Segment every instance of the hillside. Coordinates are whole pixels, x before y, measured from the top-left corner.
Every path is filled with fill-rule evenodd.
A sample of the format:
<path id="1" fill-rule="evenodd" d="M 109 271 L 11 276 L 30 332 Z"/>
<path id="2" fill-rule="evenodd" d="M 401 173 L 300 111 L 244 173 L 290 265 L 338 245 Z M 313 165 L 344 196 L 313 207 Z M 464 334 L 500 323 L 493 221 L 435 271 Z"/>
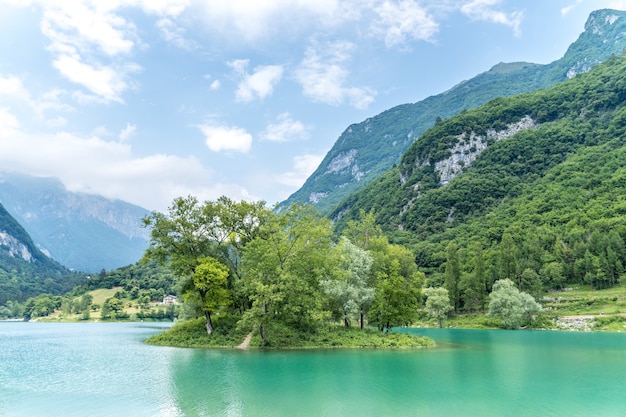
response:
<path id="1" fill-rule="evenodd" d="M 418 138 L 440 118 L 448 118 L 464 110 L 479 106 L 497 97 L 506 97 L 547 87 L 586 71 L 613 55 L 620 55 L 626 46 L 626 11 L 600 10 L 591 14 L 580 37 L 568 49 L 563 58 L 546 65 L 527 63 L 501 63 L 469 80 L 462 82 L 445 92 L 416 103 L 397 106 L 362 122 L 349 126 L 341 135 L 315 172 L 310 176 L 302 187 L 280 205 L 284 206 L 296 202 L 306 202 L 314 204 L 322 213 L 328 213 L 343 199 L 371 182 L 398 162 L 401 156 L 413 143 Z"/>
<path id="2" fill-rule="evenodd" d="M 446 265 L 451 258 L 459 259 L 461 270 L 457 275 L 459 296 L 464 278 L 466 286 L 476 273 L 477 264 L 488 288 L 495 279 L 510 278 L 530 292 L 538 293 L 543 289 L 558 289 L 569 283 L 584 284 L 596 289 L 615 286 L 624 274 L 626 262 L 626 118 L 626 56 L 612 58 L 588 72 L 551 88 L 506 99 L 497 99 L 477 109 L 470 110 L 437 124 L 412 145 L 403 156 L 400 164 L 348 199 L 333 214 L 340 229 L 361 210 L 374 210 L 379 221 L 395 240 L 410 245 L 416 253 L 419 264 L 430 272 L 431 284 L 442 284 L 448 275 Z"/>
<path id="3" fill-rule="evenodd" d="M 83 280 L 81 276 L 73 274 L 62 266 L 46 256 L 36 247 L 28 234 L 24 229 L 0 204 L 0 306 L 8 300 L 15 300 L 22 301 L 29 297 L 42 293 L 62 294 Z"/>
<path id="4" fill-rule="evenodd" d="M 100 196 L 68 192 L 58 180 L 51 178 L 40 178 L 4 173 L 0 175 L 0 201 L 28 232 L 41 250 L 63 265 L 74 270 L 88 272 L 98 272 L 102 269 L 112 269 L 138 262 L 147 246 L 147 231 L 141 227 L 141 218 L 149 213 L 147 210 L 121 201 L 113 201 Z"/>

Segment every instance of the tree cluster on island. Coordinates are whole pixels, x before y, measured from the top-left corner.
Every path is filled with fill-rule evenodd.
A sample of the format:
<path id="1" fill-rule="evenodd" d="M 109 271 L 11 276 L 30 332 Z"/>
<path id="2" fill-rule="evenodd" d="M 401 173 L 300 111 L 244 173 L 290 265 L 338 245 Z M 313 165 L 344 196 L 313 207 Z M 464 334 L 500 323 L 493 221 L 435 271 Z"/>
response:
<path id="1" fill-rule="evenodd" d="M 309 205 L 294 205 L 279 212 L 270 209 L 263 203 L 235 202 L 225 197 L 201 203 L 194 197 L 175 199 L 167 215 L 156 212 L 144 219 L 146 226 L 151 227 L 151 243 L 145 257 L 167 263 L 179 281 L 180 290 L 186 303 L 192 304 L 205 318 L 206 333 L 211 334 L 215 328 L 215 315 L 236 316 L 239 328 L 254 329 L 266 343 L 271 343 L 273 323 L 306 332 L 312 332 L 340 321 L 346 327 L 357 326 L 362 329 L 366 324 L 382 331 L 412 323 L 422 302 L 423 273 L 419 272 L 411 251 L 399 245 L 390 244 L 376 225 L 373 214 L 365 214 L 361 220 L 351 222 L 340 238 L 334 239 L 332 223 Z"/>

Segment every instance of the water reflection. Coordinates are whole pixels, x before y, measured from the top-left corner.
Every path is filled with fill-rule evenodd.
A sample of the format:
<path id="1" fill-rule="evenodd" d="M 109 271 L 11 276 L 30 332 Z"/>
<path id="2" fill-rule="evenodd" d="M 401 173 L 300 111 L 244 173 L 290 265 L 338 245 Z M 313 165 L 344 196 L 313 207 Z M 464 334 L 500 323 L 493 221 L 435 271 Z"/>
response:
<path id="1" fill-rule="evenodd" d="M 303 416 L 436 416 L 440 415 L 527 416 L 626 415 L 626 407 L 622 390 L 626 383 L 625 335 L 594 342 L 563 334 L 542 332 L 444 331 L 440 337 L 449 347 L 424 351 L 327 351 L 249 352 L 181 350 L 170 363 L 172 389 L 177 406 L 184 416 Z M 582 345 L 571 344 L 578 340 Z"/>

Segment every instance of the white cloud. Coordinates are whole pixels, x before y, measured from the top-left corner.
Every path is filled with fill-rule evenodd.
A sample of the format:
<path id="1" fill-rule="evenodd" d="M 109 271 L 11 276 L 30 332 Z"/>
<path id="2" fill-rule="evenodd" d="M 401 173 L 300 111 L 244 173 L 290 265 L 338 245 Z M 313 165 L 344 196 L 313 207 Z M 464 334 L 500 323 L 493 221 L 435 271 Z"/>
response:
<path id="1" fill-rule="evenodd" d="M 226 62 L 228 63 L 226 64 L 233 69 L 238 75 L 244 75 L 246 74 L 246 70 L 249 64 L 249 60 L 247 59 L 237 59 Z"/>
<path id="2" fill-rule="evenodd" d="M 228 195 L 234 198 L 249 199 L 250 195 L 245 188 L 237 184 L 219 183 L 211 180 L 213 173 L 205 167 L 194 157 L 183 158 L 178 156 L 158 154 L 141 157 L 134 156 L 130 145 L 120 142 L 111 142 L 103 140 L 96 136 L 82 137 L 63 132 L 49 135 L 30 135 L 22 132 L 18 120 L 7 110 L 0 108 L 0 164 L 3 170 L 38 176 L 52 176 L 60 179 L 70 191 L 93 193 L 130 202 L 152 210 L 164 211 L 177 196 L 195 195 L 201 200 L 217 198 L 221 195 Z"/>
<path id="3" fill-rule="evenodd" d="M 26 101 L 30 100 L 30 96 L 24 87 L 21 81 L 18 77 L 12 76 L 2 77 L 4 76 L 0 75 L 0 95 L 4 95 L 13 97 L 22 100 Z"/>
<path id="4" fill-rule="evenodd" d="M 0 144 L 9 145 L 12 141 L 12 137 L 16 135 L 18 131 L 20 125 L 17 119 L 9 110 L 0 107 L 0 139 L 8 139 L 6 140 L 0 141 Z"/>
<path id="5" fill-rule="evenodd" d="M 159 30 L 163 38 L 169 43 L 183 50 L 191 50 L 198 49 L 199 45 L 195 42 L 185 37 L 185 30 L 176 24 L 172 19 L 165 17 L 158 19 L 155 25 Z"/>
<path id="6" fill-rule="evenodd" d="M 198 125 L 199 128 L 205 136 L 206 145 L 210 150 L 215 152 L 226 151 L 233 151 L 246 153 L 250 150 L 253 138 L 246 130 L 238 127 L 231 127 L 212 124 Z"/>
<path id="7" fill-rule="evenodd" d="M 291 171 L 283 173 L 277 176 L 276 179 L 279 183 L 292 187 L 299 187 L 303 185 L 306 180 L 317 168 L 322 161 L 324 156 L 322 155 L 305 154 L 293 157 L 293 166 Z"/>
<path id="8" fill-rule="evenodd" d="M 277 118 L 277 123 L 270 123 L 261 135 L 262 139 L 274 142 L 286 142 L 291 140 L 304 139 L 308 139 L 310 135 L 309 130 L 302 122 L 292 119 L 289 113 L 282 113 Z"/>
<path id="9" fill-rule="evenodd" d="M 46 112 L 51 111 L 62 111 L 67 112 L 73 110 L 72 107 L 61 102 L 61 97 L 64 93 L 60 90 L 55 89 L 43 93 L 38 97 L 34 97 L 25 87 L 21 79 L 15 76 L 7 76 L 5 77 L 0 74 L 0 96 L 4 96 L 10 98 L 26 103 L 33 111 L 37 119 L 43 120 L 50 126 L 60 126 L 65 124 L 66 120 L 61 116 L 47 118 Z"/>
<path id="10" fill-rule="evenodd" d="M 41 31 L 50 41 L 48 49 L 52 54 L 53 66 L 70 81 L 85 88 L 89 93 L 81 92 L 78 96 L 83 103 L 87 97 L 89 102 L 123 102 L 122 95 L 132 84 L 128 82 L 129 76 L 140 67 L 132 61 L 132 55 L 138 47 L 144 47 L 134 23 L 123 16 L 121 10 L 133 7 L 142 9 L 145 13 L 158 15 L 159 19 L 156 24 L 167 41 L 182 48 L 191 48 L 193 44 L 184 39 L 183 31 L 171 18 L 179 15 L 191 4 L 190 0 L 109 0 L 105 1 L 91 0 L 40 0 L 31 2 L 11 2 L 18 6 L 29 6 L 32 2 L 42 9 Z"/>
<path id="11" fill-rule="evenodd" d="M 518 11 L 507 13 L 497 10 L 493 8 L 501 3 L 501 0 L 472 0 L 471 2 L 466 4 L 461 7 L 461 12 L 471 19 L 491 22 L 505 25 L 511 27 L 518 36 L 521 34 L 520 28 L 523 18 L 523 12 Z"/>
<path id="12" fill-rule="evenodd" d="M 125 128 L 121 130 L 118 136 L 121 142 L 123 142 L 127 141 L 130 137 L 134 135 L 136 131 L 136 125 L 128 123 L 127 123 Z"/>
<path id="13" fill-rule="evenodd" d="M 385 43 L 387 47 L 401 46 L 412 40 L 430 40 L 434 34 L 438 32 L 438 24 L 419 3 L 411 0 L 391 1 L 387 0 L 373 8 L 379 18 L 372 26 L 372 33 L 379 35 L 384 37 Z"/>
<path id="14" fill-rule="evenodd" d="M 347 101 L 353 106 L 360 109 L 365 108 L 374 101 L 375 91 L 367 87 L 345 87 L 349 73 L 345 65 L 350 59 L 354 44 L 343 41 L 338 41 L 322 45 L 315 44 L 307 49 L 303 60 L 295 72 L 295 78 L 302 86 L 304 95 L 316 101 L 337 106 Z"/>
<path id="15" fill-rule="evenodd" d="M 239 0 L 208 0 L 203 2 L 204 16 L 207 26 L 213 31 L 219 33 L 230 41 L 240 41 L 256 44 L 271 37 L 287 33 L 293 34 L 300 33 L 305 33 L 311 28 L 326 28 L 338 25 L 347 20 L 355 20 L 359 15 L 360 5 L 367 0 L 348 1 L 340 0 L 265 0 L 261 1 Z"/>
<path id="16" fill-rule="evenodd" d="M 63 55 L 53 61 L 53 66 L 59 70 L 63 75 L 71 81 L 81 85 L 91 91 L 94 95 L 107 101 L 112 101 L 123 102 L 121 95 L 128 87 L 128 83 L 124 80 L 130 71 L 136 71 L 140 68 L 136 66 L 130 66 L 123 70 L 117 70 L 109 66 L 94 66 L 82 62 L 78 56 L 67 55 Z"/>
<path id="17" fill-rule="evenodd" d="M 269 65 L 267 66 L 259 66 L 255 68 L 253 73 L 251 74 L 244 73 L 244 78 L 239 84 L 236 93 L 236 100 L 239 102 L 250 102 L 256 99 L 263 99 L 272 94 L 274 87 L 280 80 L 282 78 L 283 70 L 282 66 L 276 65 Z"/>
<path id="18" fill-rule="evenodd" d="M 580 4 L 584 0 L 576 0 L 575 2 L 569 5 L 562 8 L 561 11 L 561 15 L 564 16 L 566 15 Z"/>
<path id="19" fill-rule="evenodd" d="M 211 83 L 210 88 L 211 91 L 215 91 L 221 88 L 221 82 L 219 80 L 215 80 Z"/>

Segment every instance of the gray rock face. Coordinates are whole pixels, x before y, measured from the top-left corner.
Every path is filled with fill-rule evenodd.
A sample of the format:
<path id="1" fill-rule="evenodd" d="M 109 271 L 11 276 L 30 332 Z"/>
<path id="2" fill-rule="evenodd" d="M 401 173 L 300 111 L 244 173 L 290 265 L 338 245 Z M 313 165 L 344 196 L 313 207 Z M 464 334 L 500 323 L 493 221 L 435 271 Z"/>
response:
<path id="1" fill-rule="evenodd" d="M 521 62 L 495 65 L 492 69 L 460 83 L 449 90 L 416 103 L 399 105 L 361 122 L 350 126 L 342 133 L 317 169 L 300 189 L 280 205 L 285 206 L 295 202 L 311 202 L 325 214 L 344 207 L 338 207 L 346 197 L 364 187 L 400 161 L 403 153 L 439 118 L 445 119 L 463 110 L 479 106 L 496 97 L 504 97 L 548 87 L 584 72 L 614 55 L 620 55 L 626 46 L 626 12 L 611 10 L 599 10 L 591 14 L 579 39 L 571 45 L 563 57 L 549 64 L 542 65 Z M 457 162 L 451 162 L 450 169 L 444 176 L 455 175 L 458 165 L 469 158 L 459 155 Z M 401 172 L 401 183 L 406 180 Z"/>
<path id="2" fill-rule="evenodd" d="M 517 122 L 509 124 L 506 129 L 498 131 L 491 129 L 487 130 L 487 134 L 484 136 L 477 135 L 472 131 L 468 138 L 465 134 L 457 135 L 457 144 L 452 148 L 450 157 L 435 163 L 435 170 L 439 173 L 441 186 L 446 185 L 459 174 L 463 172 L 464 168 L 469 167 L 474 160 L 487 148 L 490 142 L 497 142 L 511 137 L 522 130 L 531 129 L 535 129 L 539 126 L 531 117 L 526 116 Z"/>
<path id="3" fill-rule="evenodd" d="M 30 262 L 34 259 L 32 254 L 26 245 L 13 236 L 3 231 L 0 231 L 0 246 L 12 257 L 16 258 L 20 258 L 25 261 Z"/>

